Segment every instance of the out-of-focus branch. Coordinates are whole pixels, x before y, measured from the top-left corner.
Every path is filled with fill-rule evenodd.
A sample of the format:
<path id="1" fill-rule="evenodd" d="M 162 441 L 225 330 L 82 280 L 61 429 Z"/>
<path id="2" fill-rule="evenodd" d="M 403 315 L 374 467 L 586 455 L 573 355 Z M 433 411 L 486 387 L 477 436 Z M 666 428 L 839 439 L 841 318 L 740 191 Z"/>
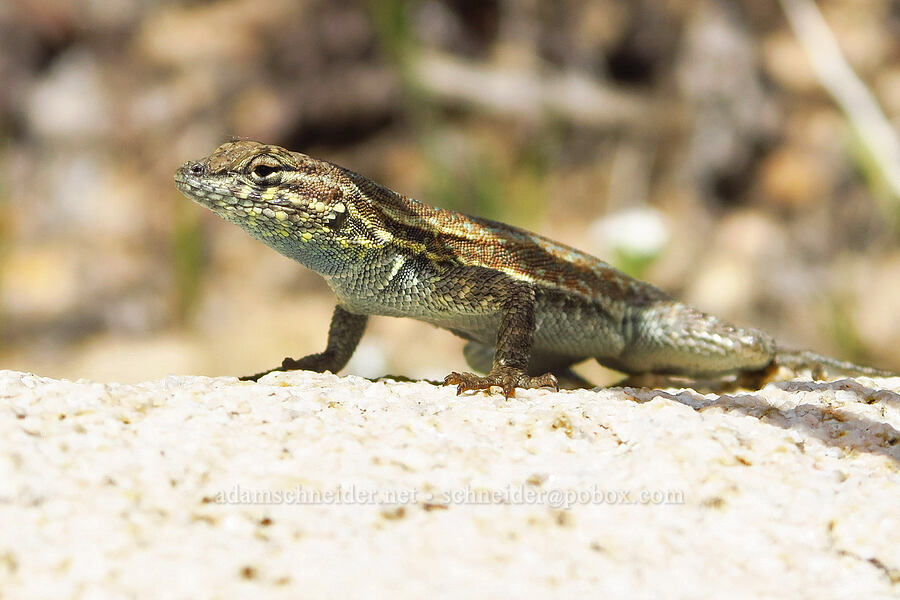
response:
<path id="1" fill-rule="evenodd" d="M 890 188 L 895 198 L 900 199 L 900 141 L 895 130 L 864 83 L 860 80 L 846 60 L 832 32 L 820 11 L 812 0 L 779 0 L 799 41 L 803 47 L 821 83 L 845 112 Z"/>
<path id="2" fill-rule="evenodd" d="M 649 102 L 641 96 L 611 87 L 573 73 L 540 74 L 529 70 L 495 67 L 454 58 L 441 53 L 425 52 L 412 64 L 412 72 L 417 84 L 427 92 L 446 100 L 477 107 L 488 111 L 530 119 L 537 119 L 548 114 L 557 116 L 577 124 L 602 128 L 626 126 L 630 128 L 646 129 L 653 126 L 655 112 Z"/>

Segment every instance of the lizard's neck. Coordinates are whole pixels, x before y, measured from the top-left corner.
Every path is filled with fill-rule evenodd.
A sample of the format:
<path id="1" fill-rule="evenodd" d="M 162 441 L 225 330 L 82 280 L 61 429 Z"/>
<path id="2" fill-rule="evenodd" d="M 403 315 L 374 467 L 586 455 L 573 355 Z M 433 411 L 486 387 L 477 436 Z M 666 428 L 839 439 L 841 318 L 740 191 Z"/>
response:
<path id="1" fill-rule="evenodd" d="M 371 259 L 372 249 L 356 247 L 352 245 L 344 246 L 332 243 L 324 244 L 314 238 L 310 239 L 295 236 L 269 235 L 255 228 L 245 227 L 248 232 L 255 238 L 261 241 L 281 254 L 298 262 L 326 278 L 345 275 Z"/>

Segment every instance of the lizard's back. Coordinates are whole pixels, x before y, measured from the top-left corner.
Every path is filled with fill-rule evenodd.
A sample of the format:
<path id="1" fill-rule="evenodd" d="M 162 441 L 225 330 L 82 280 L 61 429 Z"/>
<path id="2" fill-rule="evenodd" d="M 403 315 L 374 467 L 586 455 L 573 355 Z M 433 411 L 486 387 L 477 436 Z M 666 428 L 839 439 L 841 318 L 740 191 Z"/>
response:
<path id="1" fill-rule="evenodd" d="M 544 363 L 570 364 L 591 357 L 608 366 L 629 372 L 674 372 L 713 373 L 741 366 L 757 367 L 768 363 L 775 348 L 768 337 L 755 330 L 741 330 L 677 301 L 655 286 L 628 276 L 594 256 L 517 227 L 451 211 L 413 200 L 360 176 L 358 183 L 366 196 L 377 203 L 381 227 L 392 232 L 400 247 L 406 243 L 407 250 L 428 257 L 424 264 L 458 265 L 462 268 L 500 273 L 512 280 L 531 284 L 535 290 L 534 354 Z M 494 313 L 477 318 L 448 311 L 416 317 L 451 330 L 486 347 L 494 345 L 500 320 L 500 305 L 495 305 Z M 681 323 L 691 343 L 687 345 L 674 328 L 656 326 L 667 323 Z M 745 347 L 738 360 L 733 349 Z M 465 312 L 466 302 L 456 303 Z M 462 277 L 457 270 L 450 277 Z"/>

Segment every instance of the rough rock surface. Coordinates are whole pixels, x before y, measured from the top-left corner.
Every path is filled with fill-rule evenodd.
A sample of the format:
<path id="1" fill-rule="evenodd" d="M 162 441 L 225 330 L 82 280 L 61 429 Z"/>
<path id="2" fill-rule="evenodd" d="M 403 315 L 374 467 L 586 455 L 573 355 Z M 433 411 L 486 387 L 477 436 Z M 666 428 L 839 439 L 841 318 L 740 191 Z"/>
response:
<path id="1" fill-rule="evenodd" d="M 4 597 L 465 597 L 571 597 L 577 595 L 632 597 L 898 597 L 900 584 L 900 379 L 775 383 L 754 394 L 702 395 L 690 390 L 525 391 L 509 401 L 497 396 L 463 395 L 425 383 L 370 382 L 360 378 L 307 373 L 273 374 L 256 385 L 229 378 L 175 377 L 134 385 L 60 381 L 10 371 L 0 372 L 0 594 Z"/>

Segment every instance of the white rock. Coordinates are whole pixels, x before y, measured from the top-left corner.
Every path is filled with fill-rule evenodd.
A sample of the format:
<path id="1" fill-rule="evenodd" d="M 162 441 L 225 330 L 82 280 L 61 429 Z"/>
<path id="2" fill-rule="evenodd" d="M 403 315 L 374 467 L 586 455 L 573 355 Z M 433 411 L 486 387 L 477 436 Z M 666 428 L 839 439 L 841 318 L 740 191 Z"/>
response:
<path id="1" fill-rule="evenodd" d="M 482 394 L 454 396 L 454 390 L 421 383 L 379 382 L 307 373 L 272 374 L 256 385 L 231 378 L 176 377 L 133 385 L 59 381 L 6 371 L 0 373 L 0 535 L 0 580 L 5 597 L 468 597 L 786 597 L 886 597 L 897 594 L 900 577 L 900 379 L 799 382 L 768 386 L 760 392 L 717 396 L 682 390 L 522 391 L 512 400 Z"/>

